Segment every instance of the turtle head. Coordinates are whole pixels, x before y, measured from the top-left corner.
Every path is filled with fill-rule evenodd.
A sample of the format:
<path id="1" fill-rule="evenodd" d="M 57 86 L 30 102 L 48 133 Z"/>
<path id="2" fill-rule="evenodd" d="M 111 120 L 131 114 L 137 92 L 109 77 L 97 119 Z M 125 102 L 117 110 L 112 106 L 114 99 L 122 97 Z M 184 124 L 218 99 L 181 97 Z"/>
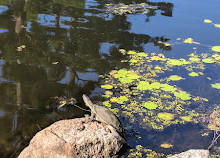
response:
<path id="1" fill-rule="evenodd" d="M 87 106 L 91 109 L 94 109 L 94 105 L 87 95 L 83 94 L 83 96 L 82 97 L 86 105 Z"/>

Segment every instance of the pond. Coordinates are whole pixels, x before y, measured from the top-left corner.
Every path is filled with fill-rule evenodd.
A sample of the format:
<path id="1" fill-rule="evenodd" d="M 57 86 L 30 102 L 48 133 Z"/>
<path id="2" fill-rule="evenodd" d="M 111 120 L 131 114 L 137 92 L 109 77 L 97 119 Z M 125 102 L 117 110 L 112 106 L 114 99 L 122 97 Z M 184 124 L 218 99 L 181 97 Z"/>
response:
<path id="1" fill-rule="evenodd" d="M 214 110 L 218 110 L 220 103 L 220 12 L 220 0 L 186 0 L 182 1 L 162 0 L 140 1 L 114 0 L 18 0 L 1 0 L 0 5 L 0 127 L 0 157 L 16 157 L 28 144 L 31 139 L 36 133 L 58 120 L 83 117 L 90 114 L 82 99 L 82 94 L 87 94 L 95 102 L 101 102 L 115 113 L 120 119 L 126 131 L 126 135 L 131 149 L 125 152 L 126 157 L 158 157 L 177 153 L 191 149 L 207 149 L 212 142 L 214 131 L 219 130 L 206 120 Z M 60 107 L 59 99 L 66 99 L 74 98 L 77 106 L 67 105 Z M 219 143 L 214 143 L 211 149 L 212 154 L 218 155 Z"/>

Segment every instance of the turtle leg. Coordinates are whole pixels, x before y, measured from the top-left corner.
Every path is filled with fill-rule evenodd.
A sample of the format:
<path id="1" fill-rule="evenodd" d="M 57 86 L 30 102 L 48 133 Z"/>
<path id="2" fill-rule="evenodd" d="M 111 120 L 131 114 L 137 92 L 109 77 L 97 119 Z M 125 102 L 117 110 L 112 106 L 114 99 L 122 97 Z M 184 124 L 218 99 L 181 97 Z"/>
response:
<path id="1" fill-rule="evenodd" d="M 87 121 L 91 122 L 92 121 L 95 119 L 95 114 L 93 113 L 92 112 L 90 118 L 89 116 Z"/>

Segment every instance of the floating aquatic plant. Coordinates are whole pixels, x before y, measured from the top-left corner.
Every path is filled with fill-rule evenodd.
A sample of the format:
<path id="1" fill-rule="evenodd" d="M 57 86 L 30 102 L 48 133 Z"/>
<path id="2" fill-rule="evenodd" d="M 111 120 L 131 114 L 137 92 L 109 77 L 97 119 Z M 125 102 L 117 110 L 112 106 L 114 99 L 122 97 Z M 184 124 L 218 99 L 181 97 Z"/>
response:
<path id="1" fill-rule="evenodd" d="M 199 76 L 199 74 L 195 72 L 190 72 L 192 73 L 187 74 L 192 77 Z"/>
<path id="2" fill-rule="evenodd" d="M 212 87 L 218 89 L 220 89 L 220 83 L 214 83 L 216 84 L 211 84 Z"/>
<path id="3" fill-rule="evenodd" d="M 104 84 L 106 85 L 101 85 L 101 88 L 106 89 L 112 89 L 113 87 L 113 86 L 109 84 Z"/>
<path id="4" fill-rule="evenodd" d="M 173 81 L 178 81 L 184 79 L 180 76 L 176 75 L 171 75 L 168 79 L 168 80 Z"/>
<path id="5" fill-rule="evenodd" d="M 142 105 L 146 108 L 151 110 L 154 109 L 155 109 L 159 106 L 155 103 L 150 101 L 146 102 Z"/>
<path id="6" fill-rule="evenodd" d="M 164 112 L 160 113 L 157 114 L 158 118 L 165 120 L 173 120 L 174 119 L 174 115 L 170 113 Z"/>
<path id="7" fill-rule="evenodd" d="M 164 74 L 182 66 L 187 71 L 189 71 L 191 76 L 195 76 L 204 75 L 202 70 L 205 70 L 205 59 L 212 59 L 216 63 L 220 62 L 220 57 L 217 53 L 213 54 L 204 53 L 200 55 L 193 53 L 189 54 L 189 59 L 173 59 L 165 57 L 162 53 L 158 54 L 154 53 L 149 54 L 143 52 L 127 51 L 123 49 L 119 51 L 130 58 L 127 61 L 123 60 L 123 62 L 128 62 L 130 69 L 123 68 L 118 70 L 113 70 L 105 79 L 105 84 L 111 84 L 117 92 L 110 96 L 105 103 L 108 107 L 111 103 L 112 108 L 117 107 L 120 109 L 121 114 L 128 117 L 132 122 L 137 121 L 143 126 L 150 127 L 154 129 L 161 130 L 167 126 L 174 124 L 188 122 L 198 123 L 197 118 L 203 114 L 189 108 L 191 101 L 203 103 L 209 99 L 196 96 L 195 97 L 172 83 L 179 80 L 184 79 L 177 74 L 162 78 L 161 79 L 160 74 Z M 127 99 L 120 98 L 120 96 L 125 96 Z M 136 63 L 128 61 L 136 60 Z"/>
<path id="8" fill-rule="evenodd" d="M 212 50 L 216 52 L 220 52 L 220 46 L 214 46 L 213 45 Z"/>
<path id="9" fill-rule="evenodd" d="M 180 118 L 185 121 L 190 122 L 192 121 L 192 117 L 190 116 L 181 116 Z"/>

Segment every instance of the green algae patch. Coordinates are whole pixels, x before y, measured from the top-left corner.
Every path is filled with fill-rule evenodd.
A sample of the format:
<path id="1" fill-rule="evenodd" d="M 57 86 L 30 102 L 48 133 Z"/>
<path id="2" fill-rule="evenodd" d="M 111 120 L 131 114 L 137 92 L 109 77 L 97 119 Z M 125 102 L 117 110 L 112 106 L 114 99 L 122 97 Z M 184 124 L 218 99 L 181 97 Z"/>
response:
<path id="1" fill-rule="evenodd" d="M 150 101 L 146 102 L 142 105 L 146 108 L 152 110 L 157 108 L 159 106 L 155 103 Z"/>
<path id="2" fill-rule="evenodd" d="M 163 120 L 173 120 L 174 119 L 174 115 L 170 113 L 164 112 L 160 113 L 157 114 L 158 118 L 162 119 Z"/>

